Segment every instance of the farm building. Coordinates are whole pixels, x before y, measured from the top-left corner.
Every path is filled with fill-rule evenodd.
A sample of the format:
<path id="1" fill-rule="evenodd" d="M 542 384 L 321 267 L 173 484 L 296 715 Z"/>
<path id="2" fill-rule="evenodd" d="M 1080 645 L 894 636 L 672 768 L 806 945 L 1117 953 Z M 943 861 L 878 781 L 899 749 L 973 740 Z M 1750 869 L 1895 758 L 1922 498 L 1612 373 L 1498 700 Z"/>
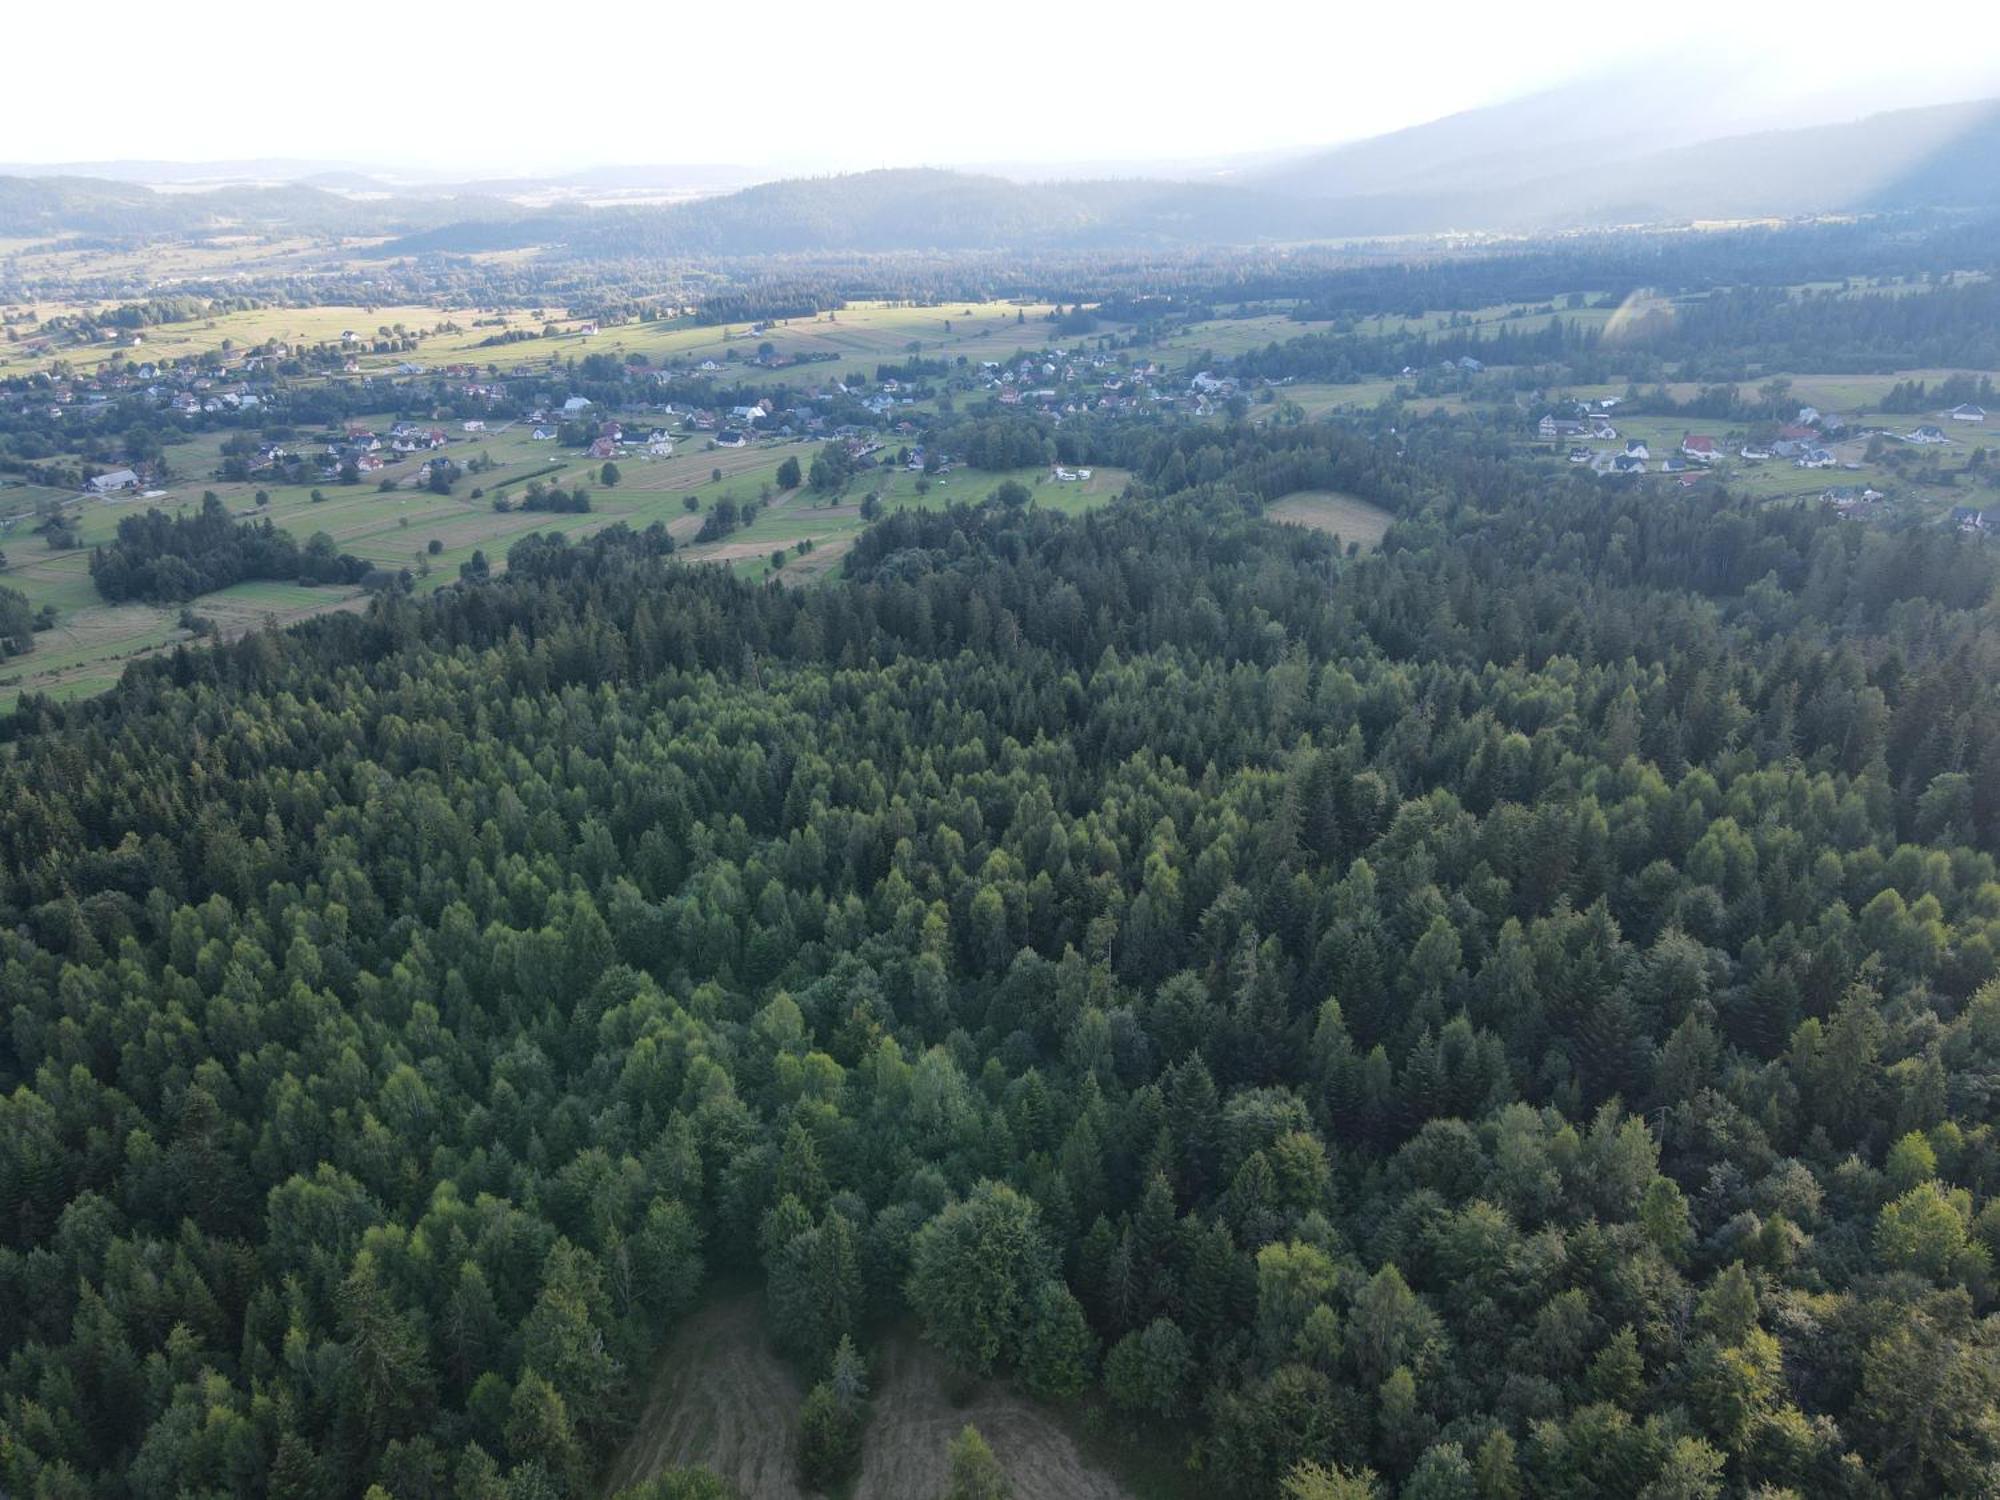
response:
<path id="1" fill-rule="evenodd" d="M 1970 423 L 1983 423 L 1987 414 L 1984 409 L 1974 404 L 1967 403 L 1954 408 L 1949 414 L 1952 420 Z"/>
<path id="2" fill-rule="evenodd" d="M 89 480 L 86 486 L 92 493 L 102 495 L 139 487 L 140 479 L 136 472 L 127 467 L 99 475 Z"/>

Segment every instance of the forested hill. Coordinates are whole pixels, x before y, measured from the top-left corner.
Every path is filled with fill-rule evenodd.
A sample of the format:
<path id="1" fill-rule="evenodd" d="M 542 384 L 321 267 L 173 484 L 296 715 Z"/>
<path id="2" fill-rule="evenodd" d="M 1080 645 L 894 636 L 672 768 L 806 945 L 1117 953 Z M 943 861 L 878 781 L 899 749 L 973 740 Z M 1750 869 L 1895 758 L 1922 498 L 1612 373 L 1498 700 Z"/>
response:
<path id="1" fill-rule="evenodd" d="M 661 1331 L 702 1295 L 702 1267 L 762 1266 L 770 1330 L 809 1384 L 807 1461 L 837 1462 L 865 1413 L 855 1354 L 906 1311 L 952 1361 L 1066 1401 L 1091 1388 L 1220 1494 L 1468 1496 L 1981 1495 L 2000 1482 L 1996 1076 L 2000 1076 L 2000 654 L 1989 549 L 1944 531 L 1890 533 L 1701 493 L 1618 493 L 1519 463 L 1465 427 L 1422 422 L 1391 443 L 1335 429 L 1179 433 L 1140 462 L 1142 492 L 1176 464 L 1204 484 L 1076 520 L 991 506 L 881 521 L 829 587 L 766 591 L 671 559 L 664 533 L 523 541 L 493 581 L 138 666 L 101 702 L 24 705 L 0 777 L 0 1480 L 19 1495 L 586 1495 L 630 1419 Z M 1373 474 L 1402 519 L 1372 558 L 1256 515 L 1285 473 Z"/>

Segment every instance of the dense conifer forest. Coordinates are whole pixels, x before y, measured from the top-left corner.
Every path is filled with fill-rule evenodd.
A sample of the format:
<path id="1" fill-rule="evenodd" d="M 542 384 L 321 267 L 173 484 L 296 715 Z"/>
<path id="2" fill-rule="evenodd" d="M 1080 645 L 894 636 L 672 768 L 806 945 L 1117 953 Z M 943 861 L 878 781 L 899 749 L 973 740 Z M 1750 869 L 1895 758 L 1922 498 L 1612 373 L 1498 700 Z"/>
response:
<path id="1" fill-rule="evenodd" d="M 99 702 L 23 701 L 0 756 L 0 1487 L 24 1497 L 559 1497 L 595 1495 L 666 1332 L 722 1280 L 754 1267 L 771 1332 L 805 1385 L 803 1473 L 838 1484 L 867 1418 L 866 1361 L 886 1329 L 911 1324 L 953 1364 L 1064 1405 L 1088 1395 L 1181 1462 L 1201 1493 L 1262 1497 L 1906 1497 L 2000 1491 L 2000 1137 L 2000 652 L 1992 550 L 1950 530 L 1863 528 L 1811 506 L 1607 487 L 1519 456 L 1469 422 L 1184 428 L 1129 450 L 1134 494 L 1082 519 L 999 503 L 883 518 L 821 587 L 764 589 L 675 559 L 665 531 L 521 541 L 490 579 L 139 664 Z M 1352 489 L 1399 518 L 1374 555 L 1262 518 L 1263 503 L 1305 485 Z M 721 1494 L 688 1474 L 652 1494 Z"/>

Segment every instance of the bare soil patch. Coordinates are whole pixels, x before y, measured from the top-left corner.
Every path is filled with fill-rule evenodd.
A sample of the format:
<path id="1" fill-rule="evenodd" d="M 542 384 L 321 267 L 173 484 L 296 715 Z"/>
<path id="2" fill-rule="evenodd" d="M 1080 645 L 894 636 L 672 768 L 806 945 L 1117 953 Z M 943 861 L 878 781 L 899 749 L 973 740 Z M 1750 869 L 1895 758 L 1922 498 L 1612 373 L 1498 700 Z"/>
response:
<path id="1" fill-rule="evenodd" d="M 985 1382 L 962 1407 L 947 1400 L 947 1369 L 935 1350 L 904 1335 L 885 1344 L 875 1377 L 871 1417 L 864 1439 L 861 1474 L 853 1490 L 853 1500 L 911 1500 L 941 1494 L 948 1478 L 948 1442 L 968 1423 L 976 1427 L 990 1445 L 1019 1497 L 1041 1500 L 1131 1500 L 1131 1493 L 1108 1473 L 1089 1465 L 1052 1413 L 996 1381 Z"/>
<path id="2" fill-rule="evenodd" d="M 797 1416 L 803 1394 L 790 1369 L 772 1350 L 763 1328 L 759 1295 L 741 1293 L 703 1307 L 680 1327 L 661 1356 L 645 1409 L 628 1444 L 609 1466 L 604 1491 L 608 1496 L 672 1466 L 706 1465 L 747 1500 L 808 1500 L 797 1471 Z M 926 1500 L 943 1492 L 948 1473 L 948 1443 L 967 1423 L 978 1427 L 1023 1500 L 1133 1500 L 1132 1491 L 1084 1457 L 1052 1411 L 1026 1399 L 1000 1380 L 983 1382 L 961 1406 L 951 1403 L 947 1365 L 933 1349 L 905 1333 L 884 1342 L 871 1370 L 870 1417 L 863 1444 L 861 1468 L 848 1500 Z"/>
<path id="3" fill-rule="evenodd" d="M 747 1292 L 700 1308 L 677 1330 L 662 1357 L 641 1418 L 627 1446 L 610 1467 L 605 1493 L 614 1494 L 667 1468 L 699 1464 L 713 1470 L 747 1500 L 805 1500 L 797 1478 L 797 1417 L 803 1394 L 785 1363 L 770 1348 L 761 1323 L 761 1298 Z"/>

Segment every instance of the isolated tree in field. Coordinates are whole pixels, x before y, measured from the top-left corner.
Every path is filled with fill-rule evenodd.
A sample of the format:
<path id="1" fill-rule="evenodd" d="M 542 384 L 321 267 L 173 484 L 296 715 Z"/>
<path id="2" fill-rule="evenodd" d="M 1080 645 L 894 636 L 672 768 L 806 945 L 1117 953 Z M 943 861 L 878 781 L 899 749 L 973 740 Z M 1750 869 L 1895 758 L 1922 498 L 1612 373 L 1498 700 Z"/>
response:
<path id="1" fill-rule="evenodd" d="M 991 1449 L 976 1428 L 968 1424 L 949 1445 L 949 1474 L 942 1500 L 1010 1500 L 1013 1490 Z"/>
<path id="2" fill-rule="evenodd" d="M 599 471 L 599 480 L 606 488 L 615 487 L 621 478 L 621 474 L 617 465 L 610 461 L 605 461 Z"/>
<path id="3" fill-rule="evenodd" d="M 1015 480 L 1010 479 L 1002 482 L 992 493 L 991 500 L 1004 507 L 1011 509 L 1019 509 L 1026 506 L 1033 496 L 1026 486 Z"/>
<path id="4" fill-rule="evenodd" d="M 801 467 L 796 456 L 789 456 L 781 462 L 776 472 L 775 480 L 778 488 L 785 490 L 797 489 L 802 481 Z"/>
<path id="5" fill-rule="evenodd" d="M 968 1197 L 950 1205 L 922 1227 L 913 1241 L 908 1295 L 929 1336 L 960 1369 L 984 1373 L 1019 1354 L 1034 1290 L 1052 1269 L 1033 1202 L 1007 1185 L 983 1179 Z"/>
<path id="6" fill-rule="evenodd" d="M 805 1399 L 800 1412 L 800 1469 L 807 1486 L 816 1490 L 830 1490 L 852 1471 L 860 1449 L 861 1427 L 857 1412 L 844 1410 L 830 1382 L 823 1381 L 815 1385 Z"/>
<path id="7" fill-rule="evenodd" d="M 865 1368 L 851 1337 L 843 1334 L 833 1354 L 828 1376 L 811 1390 L 801 1411 L 801 1468 L 809 1486 L 828 1490 L 849 1474 L 858 1460 L 865 1418 L 866 1388 Z"/>

